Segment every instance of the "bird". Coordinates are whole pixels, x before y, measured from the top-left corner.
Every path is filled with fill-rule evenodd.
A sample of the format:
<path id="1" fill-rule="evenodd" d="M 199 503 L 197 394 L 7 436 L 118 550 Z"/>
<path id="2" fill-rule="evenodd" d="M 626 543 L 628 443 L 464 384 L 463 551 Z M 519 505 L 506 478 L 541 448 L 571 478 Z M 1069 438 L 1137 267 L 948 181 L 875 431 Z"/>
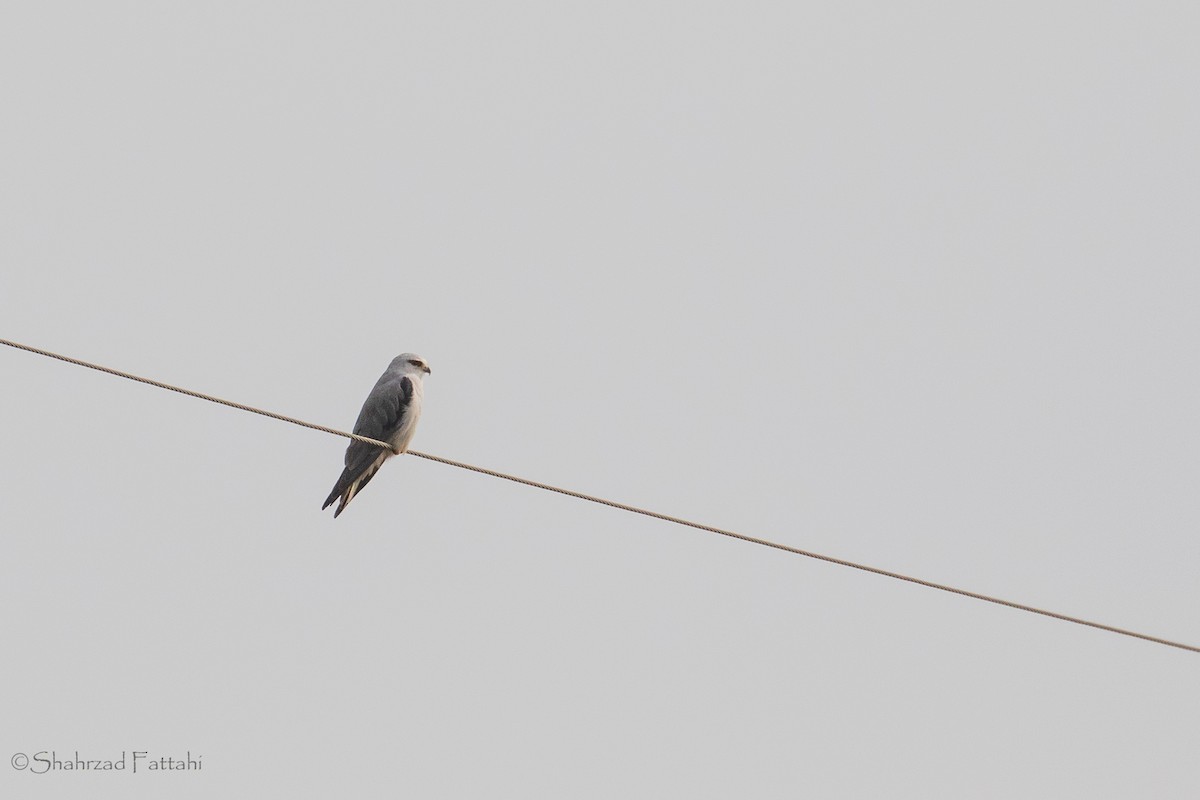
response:
<path id="1" fill-rule="evenodd" d="M 354 434 L 387 442 L 392 446 L 388 449 L 353 439 L 345 452 L 344 469 L 323 505 L 322 511 L 340 498 L 340 502 L 334 512 L 334 518 L 338 517 L 348 504 L 369 482 L 387 458 L 404 453 L 412 440 L 421 411 L 423 395 L 423 377 L 431 372 L 427 362 L 415 353 L 404 353 L 394 358 L 374 386 L 363 405 L 353 429 Z"/>

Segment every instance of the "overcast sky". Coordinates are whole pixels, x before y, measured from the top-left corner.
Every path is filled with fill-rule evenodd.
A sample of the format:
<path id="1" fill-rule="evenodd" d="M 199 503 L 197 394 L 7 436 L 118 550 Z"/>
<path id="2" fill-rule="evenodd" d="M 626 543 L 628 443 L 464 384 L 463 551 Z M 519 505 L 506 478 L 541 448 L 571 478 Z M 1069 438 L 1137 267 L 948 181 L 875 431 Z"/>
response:
<path id="1" fill-rule="evenodd" d="M 1184 642 L 1200 645 L 1200 224 L 1200 11 L 1190 3 L 591 2 L 269 3 L 8 2 L 0 13 L 0 336 L 335 427 L 349 428 L 374 381 L 398 352 L 419 352 L 432 366 L 414 448 L 809 549 Z M 0 707 L 3 755 L 203 757 L 200 771 L 113 773 L 0 769 L 3 797 L 395 796 L 465 798 L 1194 798 L 1200 795 L 1200 656 L 866 574 L 407 457 L 392 459 L 336 522 L 318 509 L 339 475 L 345 440 L 0 347 L 0 628 L 5 652 Z"/>

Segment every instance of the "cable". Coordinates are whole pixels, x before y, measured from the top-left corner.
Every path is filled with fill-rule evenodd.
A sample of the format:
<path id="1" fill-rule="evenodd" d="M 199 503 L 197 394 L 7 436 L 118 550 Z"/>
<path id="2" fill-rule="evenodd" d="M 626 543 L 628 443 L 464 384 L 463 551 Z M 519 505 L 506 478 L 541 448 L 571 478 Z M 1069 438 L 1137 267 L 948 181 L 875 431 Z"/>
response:
<path id="1" fill-rule="evenodd" d="M 805 550 L 763 539 L 608 500 L 428 454 L 410 450 L 408 454 L 467 470 L 596 503 L 669 522 L 729 537 L 834 564 L 1020 610 L 1056 619 L 1199 653 L 1200 647 L 1189 645 L 1067 615 L 954 587 L 899 573 Z"/>
<path id="2" fill-rule="evenodd" d="M 206 394 L 186 389 L 103 366 L 14 342 L 0 339 L 0 343 L 15 348 L 102 372 L 204 400 L 276 419 L 323 432 L 387 448 L 392 446 L 381 441 L 304 421 L 291 417 L 230 401 Z"/>
<path id="3" fill-rule="evenodd" d="M 1055 612 L 903 574 L 826 555 L 636 507 L 418 451 L 408 450 L 410 455 L 462 469 L 630 512 L 810 558 L 898 580 L 1059 620 L 1200 654 L 1200 647 Z M 226 400 L 14 342 L 0 339 L 1 344 L 190 396 L 331 434 L 387 448 L 392 446 L 384 442 Z"/>

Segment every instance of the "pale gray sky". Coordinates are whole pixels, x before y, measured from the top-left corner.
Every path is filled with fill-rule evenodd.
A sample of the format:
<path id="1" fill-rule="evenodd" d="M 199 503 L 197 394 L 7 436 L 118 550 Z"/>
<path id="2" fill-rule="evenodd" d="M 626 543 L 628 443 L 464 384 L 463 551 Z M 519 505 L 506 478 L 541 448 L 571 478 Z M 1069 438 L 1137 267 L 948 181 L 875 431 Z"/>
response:
<path id="1" fill-rule="evenodd" d="M 1200 643 L 1200 376 L 1200 104 L 1196 6 L 1182 3 L 1038 3 L 8 3 L 0 13 L 0 316 L 2 336 L 337 427 L 348 427 L 388 360 L 407 350 L 432 364 L 416 448 L 803 547 L 1191 643 Z M 393 459 L 336 522 L 318 510 L 340 471 L 345 441 L 4 348 L 0 471 L 4 753 L 203 755 L 201 772 L 131 775 L 0 770 L 3 797 L 374 796 L 536 798 L 582 797 L 1194 798 L 1200 794 L 1200 657 L 871 576 L 408 458 Z"/>

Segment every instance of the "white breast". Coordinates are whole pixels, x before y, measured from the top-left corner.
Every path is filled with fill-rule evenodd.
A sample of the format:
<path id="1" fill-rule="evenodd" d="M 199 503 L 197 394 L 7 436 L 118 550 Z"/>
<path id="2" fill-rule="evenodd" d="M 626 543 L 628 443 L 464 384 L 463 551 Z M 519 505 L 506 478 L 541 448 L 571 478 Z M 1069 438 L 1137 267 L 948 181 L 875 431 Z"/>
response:
<path id="1" fill-rule="evenodd" d="M 413 386 L 413 395 L 402 417 L 400 425 L 389 441 L 393 446 L 393 451 L 403 452 L 407 450 L 416 430 L 418 420 L 420 416 L 423 397 L 423 384 L 421 378 L 414 376 L 412 380 Z"/>

